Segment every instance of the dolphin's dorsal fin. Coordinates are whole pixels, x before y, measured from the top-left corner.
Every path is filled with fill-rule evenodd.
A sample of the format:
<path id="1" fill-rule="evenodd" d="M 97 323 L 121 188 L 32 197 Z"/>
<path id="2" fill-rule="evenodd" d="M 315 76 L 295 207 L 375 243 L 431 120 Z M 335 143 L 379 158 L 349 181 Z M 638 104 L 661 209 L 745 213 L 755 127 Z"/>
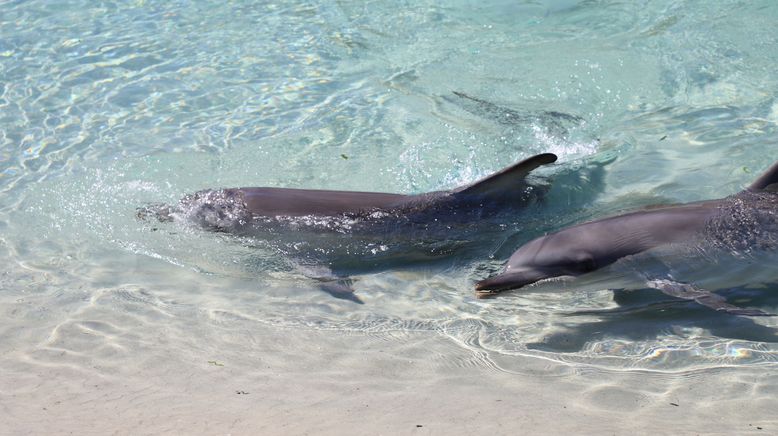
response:
<path id="1" fill-rule="evenodd" d="M 453 190 L 453 193 L 457 195 L 487 195 L 491 193 L 503 191 L 510 189 L 517 186 L 517 181 L 525 179 L 528 174 L 539 166 L 554 163 L 557 159 L 557 155 L 550 153 L 545 153 L 531 157 L 499 171 L 473 183 Z"/>
<path id="2" fill-rule="evenodd" d="M 756 191 L 765 190 L 769 188 L 772 189 L 771 185 L 778 184 L 778 162 L 776 162 L 764 173 L 746 189 L 750 191 Z"/>

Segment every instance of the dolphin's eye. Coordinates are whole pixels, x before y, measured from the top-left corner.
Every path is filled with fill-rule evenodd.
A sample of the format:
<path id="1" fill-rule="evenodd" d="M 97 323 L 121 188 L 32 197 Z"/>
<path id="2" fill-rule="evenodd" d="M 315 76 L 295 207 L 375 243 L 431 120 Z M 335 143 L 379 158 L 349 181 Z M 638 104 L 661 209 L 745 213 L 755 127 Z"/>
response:
<path id="1" fill-rule="evenodd" d="M 574 269 L 579 273 L 585 273 L 593 271 L 597 269 L 597 266 L 594 258 L 590 255 L 586 254 L 587 255 L 582 255 L 577 258 L 574 263 Z"/>
<path id="2" fill-rule="evenodd" d="M 582 264 L 582 269 L 586 271 L 584 272 L 589 272 L 593 271 L 598 268 L 597 267 L 594 259 L 592 258 L 587 258 Z"/>

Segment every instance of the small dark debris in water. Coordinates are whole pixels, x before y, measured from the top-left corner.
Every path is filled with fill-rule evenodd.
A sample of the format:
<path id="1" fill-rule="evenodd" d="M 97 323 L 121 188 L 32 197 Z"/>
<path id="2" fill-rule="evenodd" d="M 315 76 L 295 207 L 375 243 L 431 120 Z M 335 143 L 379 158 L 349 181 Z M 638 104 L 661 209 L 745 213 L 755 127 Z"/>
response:
<path id="1" fill-rule="evenodd" d="M 667 137 L 669 136 L 666 135 L 662 136 L 659 140 L 659 141 L 663 141 L 663 140 L 667 139 Z"/>
<path id="2" fill-rule="evenodd" d="M 241 395 L 247 395 L 250 393 L 245 391 L 239 390 L 238 391 L 237 389 L 236 394 Z"/>
<path id="3" fill-rule="evenodd" d="M 759 426 L 754 427 L 758 430 L 762 430 L 763 428 Z M 751 424 L 749 424 L 749 426 L 754 426 Z"/>
<path id="4" fill-rule="evenodd" d="M 219 362 L 214 360 L 211 360 L 207 362 L 215 366 L 223 366 L 225 365 Z"/>
<path id="5" fill-rule="evenodd" d="M 679 404 L 671 402 L 670 404 L 669 402 L 670 405 L 678 407 L 679 405 Z"/>
<path id="6" fill-rule="evenodd" d="M 418 424 L 417 423 L 416 428 L 421 428 L 424 426 L 419 424 Z"/>
<path id="7" fill-rule="evenodd" d="M 343 154 L 341 154 L 340 157 L 345 160 L 347 160 L 350 158 L 347 155 Z"/>
<path id="8" fill-rule="evenodd" d="M 158 228 L 151 228 L 152 233 L 153 232 L 158 231 Z"/>

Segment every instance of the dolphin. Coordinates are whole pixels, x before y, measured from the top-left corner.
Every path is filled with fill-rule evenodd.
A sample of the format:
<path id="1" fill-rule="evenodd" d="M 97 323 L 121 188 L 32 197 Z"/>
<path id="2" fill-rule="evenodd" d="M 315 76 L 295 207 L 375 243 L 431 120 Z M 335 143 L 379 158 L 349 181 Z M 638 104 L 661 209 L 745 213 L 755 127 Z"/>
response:
<path id="1" fill-rule="evenodd" d="M 544 189 L 528 180 L 529 174 L 538 167 L 555 163 L 557 156 L 549 152 L 528 158 L 470 184 L 453 189 L 411 195 L 392 193 L 343 191 L 265 187 L 249 187 L 205 190 L 184 196 L 176 205 L 153 204 L 138 209 L 137 216 L 142 219 L 150 217 L 163 221 L 180 221 L 214 231 L 261 240 L 272 240 L 276 248 L 296 262 L 305 275 L 326 283 L 323 290 L 337 297 L 354 300 L 348 276 L 372 269 L 383 269 L 394 263 L 414 263 L 450 255 L 454 252 L 466 252 L 491 232 L 498 232 L 507 215 L 512 218 L 516 211 L 541 198 Z"/>
<path id="2" fill-rule="evenodd" d="M 487 297 L 506 290 L 519 288 L 543 280 L 556 277 L 585 275 L 644 252 L 671 249 L 675 247 L 710 247 L 722 249 L 728 252 L 745 252 L 751 249 L 778 251 L 778 162 L 743 191 L 721 199 L 671 206 L 655 207 L 575 225 L 530 241 L 516 250 L 509 259 L 502 273 L 477 282 L 475 288 L 477 297 Z M 672 296 L 693 301 L 717 310 L 738 315 L 769 315 L 759 310 L 742 309 L 724 302 L 722 297 L 688 283 L 679 283 L 667 277 L 647 278 L 646 285 Z"/>
<path id="3" fill-rule="evenodd" d="M 412 195 L 392 193 L 283 188 L 271 187 L 243 187 L 200 191 L 183 197 L 176 206 L 155 204 L 138 209 L 137 217 L 144 219 L 149 216 L 154 216 L 161 221 L 172 221 L 181 217 L 210 229 L 236 234 L 249 235 L 267 228 L 273 219 L 284 222 L 301 217 L 321 217 L 337 219 L 349 218 L 353 219 L 384 220 L 397 216 L 420 218 L 428 218 L 446 223 L 497 214 L 523 206 L 538 193 L 536 187 L 527 182 L 527 176 L 538 167 L 554 163 L 558 157 L 551 153 L 543 153 L 523 160 L 470 184 L 446 191 L 437 191 Z M 322 226 L 321 231 L 329 230 L 338 231 L 331 226 Z"/>

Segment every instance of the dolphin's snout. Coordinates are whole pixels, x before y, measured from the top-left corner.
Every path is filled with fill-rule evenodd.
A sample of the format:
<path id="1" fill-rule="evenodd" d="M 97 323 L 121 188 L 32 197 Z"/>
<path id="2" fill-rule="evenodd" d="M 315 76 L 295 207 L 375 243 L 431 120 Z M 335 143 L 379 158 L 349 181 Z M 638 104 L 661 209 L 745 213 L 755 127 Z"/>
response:
<path id="1" fill-rule="evenodd" d="M 487 298 L 491 296 L 495 295 L 501 291 L 495 288 L 492 283 L 494 281 L 490 278 L 477 282 L 475 286 L 476 298 Z"/>
<path id="2" fill-rule="evenodd" d="M 541 271 L 529 268 L 530 269 L 523 269 L 519 271 L 507 272 L 482 280 L 476 283 L 475 288 L 477 297 L 482 298 L 496 294 L 502 291 L 519 288 L 524 286 L 549 277 L 548 275 Z"/>
<path id="3" fill-rule="evenodd" d="M 520 274 L 501 274 L 480 281 L 476 283 L 475 288 L 476 292 L 480 295 L 481 294 L 485 295 L 492 294 L 505 290 L 516 288 L 522 286 L 524 281 L 524 280 L 519 279 L 524 276 Z"/>
<path id="4" fill-rule="evenodd" d="M 475 290 L 478 291 L 487 291 L 492 290 L 493 286 L 492 284 L 493 280 L 490 278 L 491 279 L 487 279 L 477 282 L 475 286 Z"/>

